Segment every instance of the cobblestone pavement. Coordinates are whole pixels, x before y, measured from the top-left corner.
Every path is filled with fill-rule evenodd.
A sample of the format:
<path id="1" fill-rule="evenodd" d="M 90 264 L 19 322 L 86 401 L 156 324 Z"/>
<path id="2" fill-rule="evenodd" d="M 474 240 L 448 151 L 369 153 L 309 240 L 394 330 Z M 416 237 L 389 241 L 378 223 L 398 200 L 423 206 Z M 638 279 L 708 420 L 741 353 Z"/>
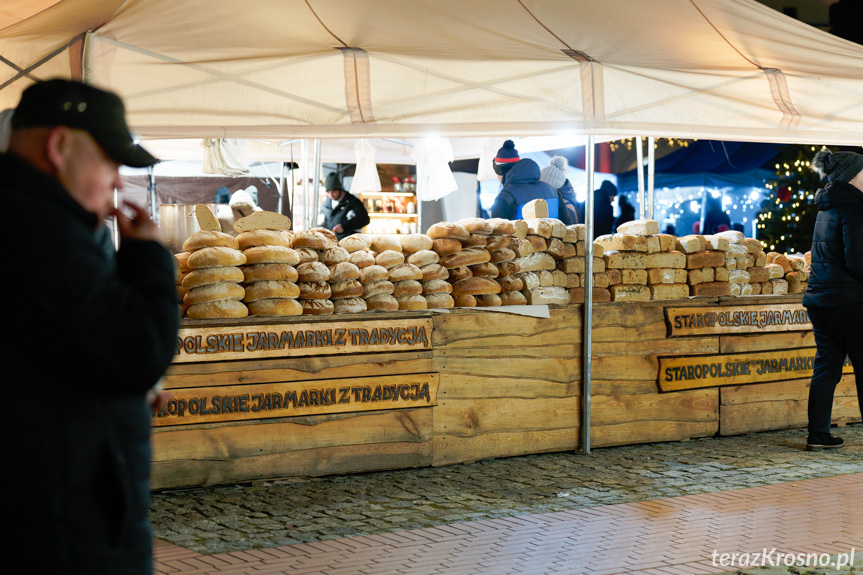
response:
<path id="1" fill-rule="evenodd" d="M 803 451 L 807 432 L 801 429 L 663 443 L 596 449 L 588 455 L 567 452 L 500 459 L 443 467 L 272 481 L 154 493 L 151 511 L 155 537 L 202 553 L 210 554 L 436 526 L 441 524 L 556 511 L 719 491 L 851 473 L 863 472 L 863 426 L 855 423 L 833 431 L 847 442 L 843 449 L 817 453 Z"/>

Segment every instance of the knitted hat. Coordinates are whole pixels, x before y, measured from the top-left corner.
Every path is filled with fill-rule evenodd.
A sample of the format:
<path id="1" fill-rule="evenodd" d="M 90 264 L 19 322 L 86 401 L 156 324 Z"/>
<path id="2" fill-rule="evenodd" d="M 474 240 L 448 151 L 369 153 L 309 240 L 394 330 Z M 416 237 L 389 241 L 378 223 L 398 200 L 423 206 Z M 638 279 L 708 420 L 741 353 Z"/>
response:
<path id="1" fill-rule="evenodd" d="M 604 192 L 609 196 L 616 196 L 618 192 L 617 187 L 611 182 L 605 179 L 600 186 L 600 190 Z"/>
<path id="2" fill-rule="evenodd" d="M 821 150 L 814 157 L 812 161 L 812 166 L 822 177 L 826 177 L 829 182 L 848 182 L 863 170 L 863 155 L 852 152 L 842 152 L 832 153 L 828 150 Z"/>
<path id="3" fill-rule="evenodd" d="M 493 160 L 493 165 L 495 173 L 499 175 L 505 175 L 514 164 L 521 160 L 512 140 L 506 140 L 501 148 L 498 150 L 497 154 Z"/>
<path id="4" fill-rule="evenodd" d="M 568 164 L 567 159 L 562 156 L 555 156 L 551 158 L 549 165 L 542 169 L 540 180 L 549 184 L 555 189 L 560 189 L 564 184 L 566 180 L 566 172 Z"/>
<path id="5" fill-rule="evenodd" d="M 342 183 L 336 172 L 330 172 L 325 179 L 324 188 L 327 191 L 339 190 L 339 191 L 343 190 Z"/>

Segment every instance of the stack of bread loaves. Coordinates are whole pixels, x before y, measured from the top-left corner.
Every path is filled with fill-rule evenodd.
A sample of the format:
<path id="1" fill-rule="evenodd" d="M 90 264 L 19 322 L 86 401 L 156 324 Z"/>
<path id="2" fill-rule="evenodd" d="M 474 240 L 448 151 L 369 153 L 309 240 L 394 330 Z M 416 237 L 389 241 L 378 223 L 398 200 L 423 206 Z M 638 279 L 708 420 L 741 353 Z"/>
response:
<path id="1" fill-rule="evenodd" d="M 512 260 L 521 270 L 514 276 L 523 282 L 522 292 L 528 304 L 564 304 L 570 302 L 569 293 L 566 288 L 568 281 L 565 271 L 557 268 L 557 260 L 565 261 L 567 253 L 563 240 L 566 235 L 566 228 L 561 221 L 553 218 L 536 218 L 524 220 L 527 226 L 526 240 L 531 244 L 533 252 Z"/>
<path id="2" fill-rule="evenodd" d="M 392 293 L 390 297 L 394 298 L 400 310 L 412 310 L 427 309 L 427 303 L 422 294 L 422 286 L 420 282 L 422 278 L 422 273 L 418 267 L 407 263 L 401 242 L 394 236 L 386 235 L 372 236 L 371 245 L 371 250 L 375 258 L 375 264 L 386 269 L 387 275 L 386 279 L 392 286 Z M 378 298 L 380 305 L 379 309 L 389 309 L 384 305 L 391 305 L 385 302 L 386 298 Z"/>
<path id="3" fill-rule="evenodd" d="M 808 284 L 810 251 L 803 255 L 785 255 L 774 252 L 766 253 L 767 269 L 771 278 L 770 283 L 773 289 L 772 293 L 781 294 L 790 293 L 805 293 Z"/>
<path id="4" fill-rule="evenodd" d="M 724 231 L 708 237 L 728 240 L 728 247 L 725 253 L 725 267 L 728 271 L 728 278 L 730 294 L 734 296 L 745 295 L 758 295 L 764 292 L 764 283 L 768 283 L 770 279 L 770 270 L 766 269 L 767 259 L 758 240 L 751 238 L 745 238 L 742 232 L 736 231 Z M 772 285 L 767 289 L 767 293 L 772 293 Z"/>
<path id="5" fill-rule="evenodd" d="M 340 245 L 335 245 L 319 251 L 320 262 L 328 267 L 331 298 L 335 313 L 359 313 L 367 310 L 366 302 L 362 299 L 363 287 L 360 281 L 361 273 L 357 265 L 349 261 L 350 253 Z"/>
<path id="6" fill-rule="evenodd" d="M 246 264 L 243 268 L 245 293 L 244 299 L 251 315 L 278 315 L 285 316 L 302 314 L 302 306 L 297 300 L 299 289 L 297 285 L 298 274 L 295 266 L 299 263 L 299 256 L 290 246 L 289 241 L 279 230 L 263 229 L 254 229 L 238 233 L 237 240 L 246 258 Z"/>
<path id="7" fill-rule="evenodd" d="M 246 257 L 239 249 L 238 241 L 233 237 L 220 231 L 201 230 L 191 235 L 183 244 L 184 252 L 190 253 L 186 259 L 186 265 L 191 271 L 184 277 L 182 287 L 188 290 L 184 297 L 184 303 L 187 307 L 186 314 L 191 319 L 246 317 L 249 313 L 247 308 L 242 302 L 246 292 L 240 284 L 244 278 L 243 271 L 238 267 L 246 262 Z"/>
<path id="8" fill-rule="evenodd" d="M 375 257 L 370 250 L 372 242 L 372 236 L 355 234 L 341 239 L 339 245 L 347 251 L 349 255 L 348 262 L 356 266 L 360 274 L 359 278 L 362 288 L 361 296 L 368 311 L 376 310 L 393 311 L 398 310 L 398 303 L 392 295 L 394 288 L 392 283 L 388 281 L 389 274 L 386 268 L 376 263 Z"/>
<path id="9" fill-rule="evenodd" d="M 470 271 L 471 277 L 454 287 L 454 294 L 470 306 L 473 297 L 476 307 L 496 307 L 502 305 L 502 300 L 499 295 L 500 287 L 496 280 L 500 274 L 498 267 L 491 261 L 491 254 L 487 247 L 489 237 L 493 230 L 492 225 L 485 219 L 473 217 L 459 220 L 455 223 L 466 230 L 469 235 L 467 239 L 460 240 L 462 247 L 461 257 L 468 257 L 472 263 L 466 264 Z M 453 256 L 458 259 L 459 255 Z"/>
<path id="10" fill-rule="evenodd" d="M 502 290 L 499 295 L 502 305 L 525 305 L 527 301 L 522 291 L 524 287 L 522 279 L 515 276 L 520 272 L 520 267 L 514 262 L 516 258 L 530 255 L 533 251 L 533 247 L 526 238 L 528 226 L 523 220 L 509 220 L 497 218 L 487 220 L 491 227 L 491 233 L 488 237 L 486 247 L 490 255 L 490 263 L 494 264 L 498 272 L 496 280 Z"/>
<path id="11" fill-rule="evenodd" d="M 496 302 L 483 296 L 500 293 L 500 287 L 493 277 L 497 275 L 497 268 L 492 272 L 489 266 L 480 266 L 479 264 L 490 263 L 490 254 L 485 248 L 485 234 L 474 234 L 473 238 L 465 226 L 458 223 L 440 222 L 428 228 L 427 234 L 433 241 L 432 251 L 436 252 L 440 257 L 439 263 L 448 273 L 447 281 L 452 285 L 452 295 L 455 307 L 475 307 L 480 304 L 492 306 Z M 481 223 L 486 221 L 478 218 L 470 218 L 476 221 L 475 229 L 483 227 Z"/>
<path id="12" fill-rule="evenodd" d="M 329 248 L 339 246 L 335 236 L 328 230 L 317 228 L 295 232 L 292 244 L 299 257 L 299 263 L 297 267 L 299 283 L 299 299 L 305 315 L 321 315 L 334 313 L 334 305 L 330 298 L 332 293 L 329 282 L 330 274 L 329 266 L 321 261 L 321 253 Z"/>
<path id="13" fill-rule="evenodd" d="M 454 301 L 452 295 L 452 286 L 446 280 L 449 272 L 439 264 L 440 256 L 433 249 L 434 241 L 427 234 L 409 234 L 399 237 L 403 252 L 406 256 L 406 265 L 416 267 L 419 273 L 419 279 L 421 286 L 421 293 L 429 309 L 448 309 L 454 307 Z"/>
<path id="14" fill-rule="evenodd" d="M 708 236 L 696 235 L 688 235 L 675 239 L 675 248 L 673 252 L 682 254 L 683 258 L 686 282 L 689 286 L 689 294 L 693 296 L 715 296 L 730 295 L 730 289 L 728 263 L 730 254 L 727 240 L 719 235 Z"/>
<path id="15" fill-rule="evenodd" d="M 565 249 L 564 258 L 556 260 L 557 269 L 564 272 L 567 278 L 567 289 L 569 293 L 571 303 L 583 303 L 585 298 L 586 275 L 586 232 L 584 223 L 567 226 L 564 241 Z M 611 302 L 611 294 L 609 290 L 610 280 L 605 268 L 604 249 L 601 244 L 594 241 L 592 247 L 592 278 L 593 286 L 592 290 L 594 302 Z M 575 248 L 575 255 L 572 255 L 572 249 L 570 245 Z"/>
<path id="16" fill-rule="evenodd" d="M 188 306 L 184 302 L 184 296 L 189 291 L 182 286 L 182 281 L 191 271 L 187 264 L 187 261 L 190 254 L 189 252 L 182 252 L 174 255 L 175 278 L 179 304 L 179 317 L 185 317 Z"/>

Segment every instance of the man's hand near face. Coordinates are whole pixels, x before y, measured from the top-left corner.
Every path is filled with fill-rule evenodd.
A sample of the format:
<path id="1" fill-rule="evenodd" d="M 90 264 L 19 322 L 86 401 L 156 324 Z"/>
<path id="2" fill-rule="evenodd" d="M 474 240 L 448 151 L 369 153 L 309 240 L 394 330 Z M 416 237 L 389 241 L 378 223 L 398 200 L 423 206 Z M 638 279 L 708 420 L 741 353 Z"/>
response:
<path id="1" fill-rule="evenodd" d="M 118 209 L 114 209 L 112 212 L 116 219 L 117 225 L 121 238 L 149 241 L 161 242 L 160 232 L 158 226 L 150 219 L 146 209 L 127 201 L 123 203 L 135 212 L 131 219 Z"/>

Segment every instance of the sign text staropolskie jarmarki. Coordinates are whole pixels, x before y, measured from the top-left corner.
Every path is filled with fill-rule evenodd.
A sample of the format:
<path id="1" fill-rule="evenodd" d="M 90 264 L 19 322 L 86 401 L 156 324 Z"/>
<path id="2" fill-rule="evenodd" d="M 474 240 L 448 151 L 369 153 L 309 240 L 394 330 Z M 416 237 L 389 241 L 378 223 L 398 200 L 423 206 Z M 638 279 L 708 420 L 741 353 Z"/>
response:
<path id="1" fill-rule="evenodd" d="M 666 315 L 669 327 L 670 337 L 732 333 L 749 333 L 795 331 L 804 331 L 813 329 L 806 311 L 800 304 L 777 304 L 764 306 L 752 305 L 696 307 L 666 307 Z"/>

